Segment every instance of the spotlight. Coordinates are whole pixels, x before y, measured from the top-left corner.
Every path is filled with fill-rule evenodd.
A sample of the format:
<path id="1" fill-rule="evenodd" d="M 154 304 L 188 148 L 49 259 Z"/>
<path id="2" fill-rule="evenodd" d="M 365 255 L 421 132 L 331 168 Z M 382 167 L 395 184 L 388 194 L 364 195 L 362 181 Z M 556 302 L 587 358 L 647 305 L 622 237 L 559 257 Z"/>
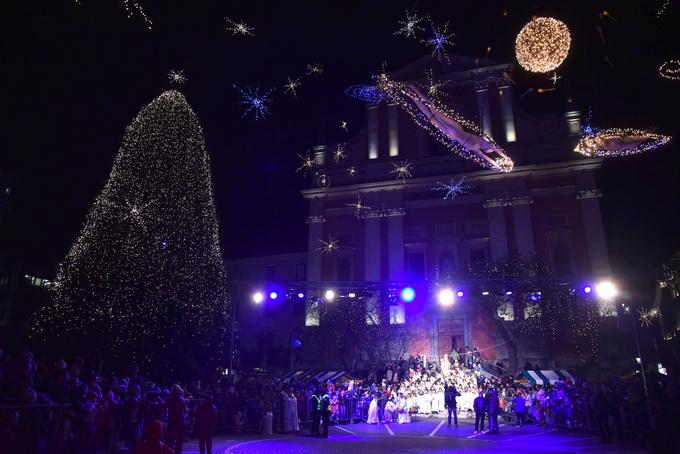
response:
<path id="1" fill-rule="evenodd" d="M 457 293 L 457 297 L 462 298 L 464 296 L 464 292 L 459 290 Z"/>
<path id="2" fill-rule="evenodd" d="M 616 297 L 618 293 L 618 290 L 614 284 L 610 281 L 602 281 L 595 286 L 595 290 L 598 297 L 604 300 L 610 300 Z"/>
<path id="3" fill-rule="evenodd" d="M 449 288 L 445 288 L 441 290 L 440 290 L 437 297 L 438 299 L 439 304 L 446 306 L 452 305 L 454 303 L 455 297 L 454 292 Z"/>
<path id="4" fill-rule="evenodd" d="M 272 291 L 271 293 L 270 291 L 269 298 L 272 300 L 276 300 L 278 297 L 278 293 L 276 291 Z"/>
<path id="5" fill-rule="evenodd" d="M 330 302 L 331 302 L 335 299 L 336 295 L 334 291 L 330 289 L 329 289 L 325 291 L 324 296 L 324 300 Z"/>
<path id="6" fill-rule="evenodd" d="M 488 296 L 490 293 L 487 291 L 483 291 L 482 294 L 484 296 Z"/>
<path id="7" fill-rule="evenodd" d="M 587 285 L 583 288 L 583 292 L 586 294 L 590 294 L 592 291 L 592 290 L 591 286 Z"/>
<path id="8" fill-rule="evenodd" d="M 415 292 L 413 288 L 411 287 L 406 287 L 404 288 L 403 288 L 400 295 L 402 300 L 406 302 L 411 302 L 414 300 L 415 296 Z"/>
<path id="9" fill-rule="evenodd" d="M 264 299 L 264 295 L 262 292 L 258 291 L 252 295 L 253 302 L 260 304 Z"/>
<path id="10" fill-rule="evenodd" d="M 349 292 L 348 295 L 349 298 L 354 298 L 356 297 L 356 293 L 352 292 Z"/>
<path id="11" fill-rule="evenodd" d="M 506 291 L 505 294 L 509 296 L 513 294 L 513 292 L 511 291 Z"/>
<path id="12" fill-rule="evenodd" d="M 305 296 L 303 292 L 299 292 L 298 291 L 297 296 L 299 299 L 303 299 L 304 297 Z"/>

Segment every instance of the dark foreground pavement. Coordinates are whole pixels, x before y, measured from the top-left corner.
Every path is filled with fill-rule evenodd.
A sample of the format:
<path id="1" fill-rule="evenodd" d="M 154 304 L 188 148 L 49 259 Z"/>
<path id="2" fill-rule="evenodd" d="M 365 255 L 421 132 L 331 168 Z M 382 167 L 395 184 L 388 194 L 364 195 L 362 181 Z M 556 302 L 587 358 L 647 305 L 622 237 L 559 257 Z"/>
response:
<path id="1" fill-rule="evenodd" d="M 634 445 L 628 444 L 601 445 L 597 437 L 580 434 L 573 434 L 532 426 L 518 427 L 506 425 L 500 427 L 500 434 L 495 435 L 489 434 L 473 435 L 474 427 L 470 421 L 462 420 L 459 428 L 451 428 L 441 419 L 419 419 L 408 425 L 380 425 L 356 424 L 331 427 L 329 439 L 310 438 L 307 434 L 298 435 L 250 436 L 228 439 L 216 439 L 212 454 L 268 454 L 345 453 L 349 454 L 394 453 L 509 453 L 627 453 L 636 454 L 650 452 Z M 196 441 L 186 444 L 184 454 L 199 454 Z"/>

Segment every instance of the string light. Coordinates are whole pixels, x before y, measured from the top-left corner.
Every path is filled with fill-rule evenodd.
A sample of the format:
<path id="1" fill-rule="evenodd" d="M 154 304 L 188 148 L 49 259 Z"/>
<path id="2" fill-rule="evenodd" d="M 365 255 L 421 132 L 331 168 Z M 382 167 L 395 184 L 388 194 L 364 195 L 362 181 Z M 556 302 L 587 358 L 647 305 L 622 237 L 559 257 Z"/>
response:
<path id="1" fill-rule="evenodd" d="M 123 0 L 123 1 L 128 19 L 132 19 L 134 17 L 135 13 L 141 17 L 146 24 L 147 27 L 150 31 L 152 27 L 152 23 L 144 11 L 138 0 Z"/>
<path id="2" fill-rule="evenodd" d="M 301 163 L 299 167 L 295 171 L 299 173 L 301 172 L 304 175 L 316 168 L 316 163 L 309 153 L 303 156 L 304 155 L 296 154 Z"/>
<path id="3" fill-rule="evenodd" d="M 342 143 L 343 144 L 338 144 L 336 149 L 333 154 L 333 159 L 336 164 L 340 162 L 342 160 L 346 158 L 346 154 L 345 150 L 346 144 Z"/>
<path id="4" fill-rule="evenodd" d="M 660 17 L 664 14 L 668 7 L 670 2 L 670 0 L 664 0 L 664 1 L 659 10 L 657 13 L 657 19 L 662 18 Z"/>
<path id="5" fill-rule="evenodd" d="M 404 184 L 406 179 L 412 177 L 412 173 L 413 167 L 407 160 L 397 163 L 391 162 L 393 169 L 388 172 L 391 174 L 396 174 L 396 179 L 399 180 L 401 179 Z"/>
<path id="6" fill-rule="evenodd" d="M 358 194 L 356 203 L 352 203 L 346 204 L 346 206 L 351 207 L 355 209 L 355 216 L 358 220 L 363 212 L 371 209 L 370 207 L 363 204 L 360 193 Z"/>
<path id="7" fill-rule="evenodd" d="M 452 199 L 461 194 L 468 193 L 470 188 L 464 184 L 465 177 L 461 177 L 459 180 L 451 179 L 449 183 L 436 182 L 436 184 L 431 190 L 437 190 L 444 191 L 444 200 Z"/>
<path id="8" fill-rule="evenodd" d="M 301 85 L 301 81 L 299 77 L 297 78 L 291 78 L 289 75 L 288 78 L 287 82 L 284 86 L 284 93 L 288 93 L 292 94 L 292 96 L 296 98 L 297 96 L 297 88 Z"/>
<path id="9" fill-rule="evenodd" d="M 570 47 L 571 39 L 569 31 L 566 25 L 557 19 L 546 17 L 536 17 L 524 26 L 517 36 L 515 44 L 516 57 L 520 65 L 528 71 L 541 73 L 555 70 L 566 58 Z"/>
<path id="10" fill-rule="evenodd" d="M 634 155 L 657 148 L 664 145 L 670 141 L 671 137 L 647 132 L 631 128 L 611 128 L 590 133 L 583 136 L 579 141 L 574 149 L 574 151 L 589 157 L 614 157 Z"/>
<path id="11" fill-rule="evenodd" d="M 217 218 L 213 197 L 209 158 L 198 119 L 183 94 L 168 90 L 143 108 L 127 129 L 108 180 L 90 209 L 80 234 L 58 268 L 52 303 L 38 311 L 29 325 L 29 336 L 46 341 L 56 337 L 71 342 L 97 342 L 93 347 L 103 349 L 123 360 L 172 369 L 177 361 L 185 356 L 199 359 L 204 354 L 220 356 L 226 327 L 225 318 L 229 312 L 229 297 L 220 249 Z M 221 340 L 213 345 L 212 338 Z"/>
<path id="12" fill-rule="evenodd" d="M 341 120 L 340 128 L 344 130 L 346 132 L 348 132 L 348 122 L 343 120 L 342 122 Z"/>
<path id="13" fill-rule="evenodd" d="M 511 171 L 514 164 L 501 148 L 473 122 L 466 119 L 452 109 L 446 107 L 439 101 L 429 99 L 420 93 L 415 87 L 399 82 L 390 80 L 385 73 L 377 77 L 378 85 L 390 102 L 398 104 L 413 118 L 417 125 L 425 130 L 446 147 L 461 157 L 472 161 L 483 167 L 505 172 Z"/>
<path id="14" fill-rule="evenodd" d="M 345 90 L 345 94 L 360 101 L 366 102 L 370 104 L 377 104 L 385 100 L 385 98 L 383 94 L 377 87 L 369 85 L 355 85 L 350 87 Z"/>
<path id="15" fill-rule="evenodd" d="M 185 75 L 183 70 L 171 70 L 168 74 L 168 78 L 171 84 L 180 85 L 182 85 L 187 82 L 188 79 Z"/>
<path id="16" fill-rule="evenodd" d="M 255 28 L 248 26 L 244 21 L 236 22 L 228 17 L 224 17 L 227 24 L 226 29 L 227 31 L 231 31 L 233 35 L 251 36 L 255 36 L 253 32 Z"/>
<path id="17" fill-rule="evenodd" d="M 452 33 L 448 35 L 447 29 L 449 24 L 447 23 L 441 28 L 431 23 L 432 33 L 432 37 L 429 39 L 423 40 L 423 43 L 431 47 L 432 47 L 432 56 L 437 60 L 448 60 L 448 55 L 446 50 L 446 46 L 453 46 L 454 42 L 450 40 L 456 35 Z"/>
<path id="18" fill-rule="evenodd" d="M 319 75 L 323 74 L 324 70 L 324 66 L 322 64 L 318 63 L 314 63 L 310 64 L 306 64 L 306 75 L 309 76 L 315 75 Z"/>
<path id="19" fill-rule="evenodd" d="M 331 255 L 339 250 L 339 242 L 332 233 L 330 234 L 327 241 L 319 239 L 321 246 L 317 250 L 323 255 Z"/>
<path id="20" fill-rule="evenodd" d="M 265 119 L 270 113 L 267 103 L 271 102 L 271 94 L 274 90 L 274 88 L 270 89 L 264 93 L 260 94 L 260 87 L 258 84 L 255 88 L 247 87 L 243 90 L 234 83 L 234 87 L 240 92 L 241 98 L 240 104 L 246 107 L 242 115 L 242 118 L 252 111 L 254 115 L 254 120 L 259 120 L 260 118 Z"/>
<path id="21" fill-rule="evenodd" d="M 402 35 L 407 38 L 416 38 L 416 31 L 424 31 L 424 28 L 418 24 L 424 19 L 418 16 L 417 11 L 410 12 L 406 10 L 406 18 L 398 23 L 402 26 L 402 27 L 393 34 L 398 35 Z"/>
<path id="22" fill-rule="evenodd" d="M 659 71 L 660 76 L 667 79 L 676 80 L 680 79 L 680 60 L 670 60 L 665 62 L 660 66 Z"/>

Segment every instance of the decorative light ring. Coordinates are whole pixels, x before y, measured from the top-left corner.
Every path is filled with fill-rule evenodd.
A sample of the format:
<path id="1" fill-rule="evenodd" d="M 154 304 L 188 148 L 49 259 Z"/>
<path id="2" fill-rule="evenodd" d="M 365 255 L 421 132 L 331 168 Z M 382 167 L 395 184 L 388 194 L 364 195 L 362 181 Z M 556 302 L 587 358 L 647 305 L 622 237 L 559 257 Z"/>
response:
<path id="1" fill-rule="evenodd" d="M 668 79 L 675 80 L 680 80 L 680 60 L 669 60 L 661 65 L 659 69 L 659 73 L 661 77 Z"/>
<path id="2" fill-rule="evenodd" d="M 611 128 L 593 132 L 585 135 L 581 138 L 574 149 L 574 151 L 589 157 L 617 157 L 634 155 L 649 151 L 664 145 L 670 141 L 672 137 L 668 136 L 650 133 L 641 130 L 630 128 Z"/>
<path id="3" fill-rule="evenodd" d="M 557 19 L 546 17 L 536 17 L 525 25 L 516 37 L 515 47 L 516 57 L 520 65 L 528 71 L 542 73 L 552 71 L 559 67 L 567 56 L 570 47 L 571 39 L 569 31 L 566 25 Z"/>

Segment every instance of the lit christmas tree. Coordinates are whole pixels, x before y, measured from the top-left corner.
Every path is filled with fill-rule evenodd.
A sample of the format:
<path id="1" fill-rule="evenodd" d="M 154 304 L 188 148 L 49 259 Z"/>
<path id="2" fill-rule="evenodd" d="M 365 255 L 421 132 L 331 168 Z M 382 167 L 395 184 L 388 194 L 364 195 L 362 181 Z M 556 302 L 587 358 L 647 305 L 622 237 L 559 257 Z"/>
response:
<path id="1" fill-rule="evenodd" d="M 227 324 L 230 302 L 219 244 L 217 216 L 214 205 L 209 162 L 201 126 L 185 97 L 177 91 L 167 91 L 143 108 L 127 130 L 108 181 L 91 208 L 79 237 L 59 267 L 55 282 L 54 303 L 37 313 L 29 329 L 32 338 L 47 339 L 60 338 L 107 351 L 121 359 L 143 363 L 160 372 L 172 372 L 178 364 L 214 364 L 227 356 L 224 346 L 228 341 Z"/>

